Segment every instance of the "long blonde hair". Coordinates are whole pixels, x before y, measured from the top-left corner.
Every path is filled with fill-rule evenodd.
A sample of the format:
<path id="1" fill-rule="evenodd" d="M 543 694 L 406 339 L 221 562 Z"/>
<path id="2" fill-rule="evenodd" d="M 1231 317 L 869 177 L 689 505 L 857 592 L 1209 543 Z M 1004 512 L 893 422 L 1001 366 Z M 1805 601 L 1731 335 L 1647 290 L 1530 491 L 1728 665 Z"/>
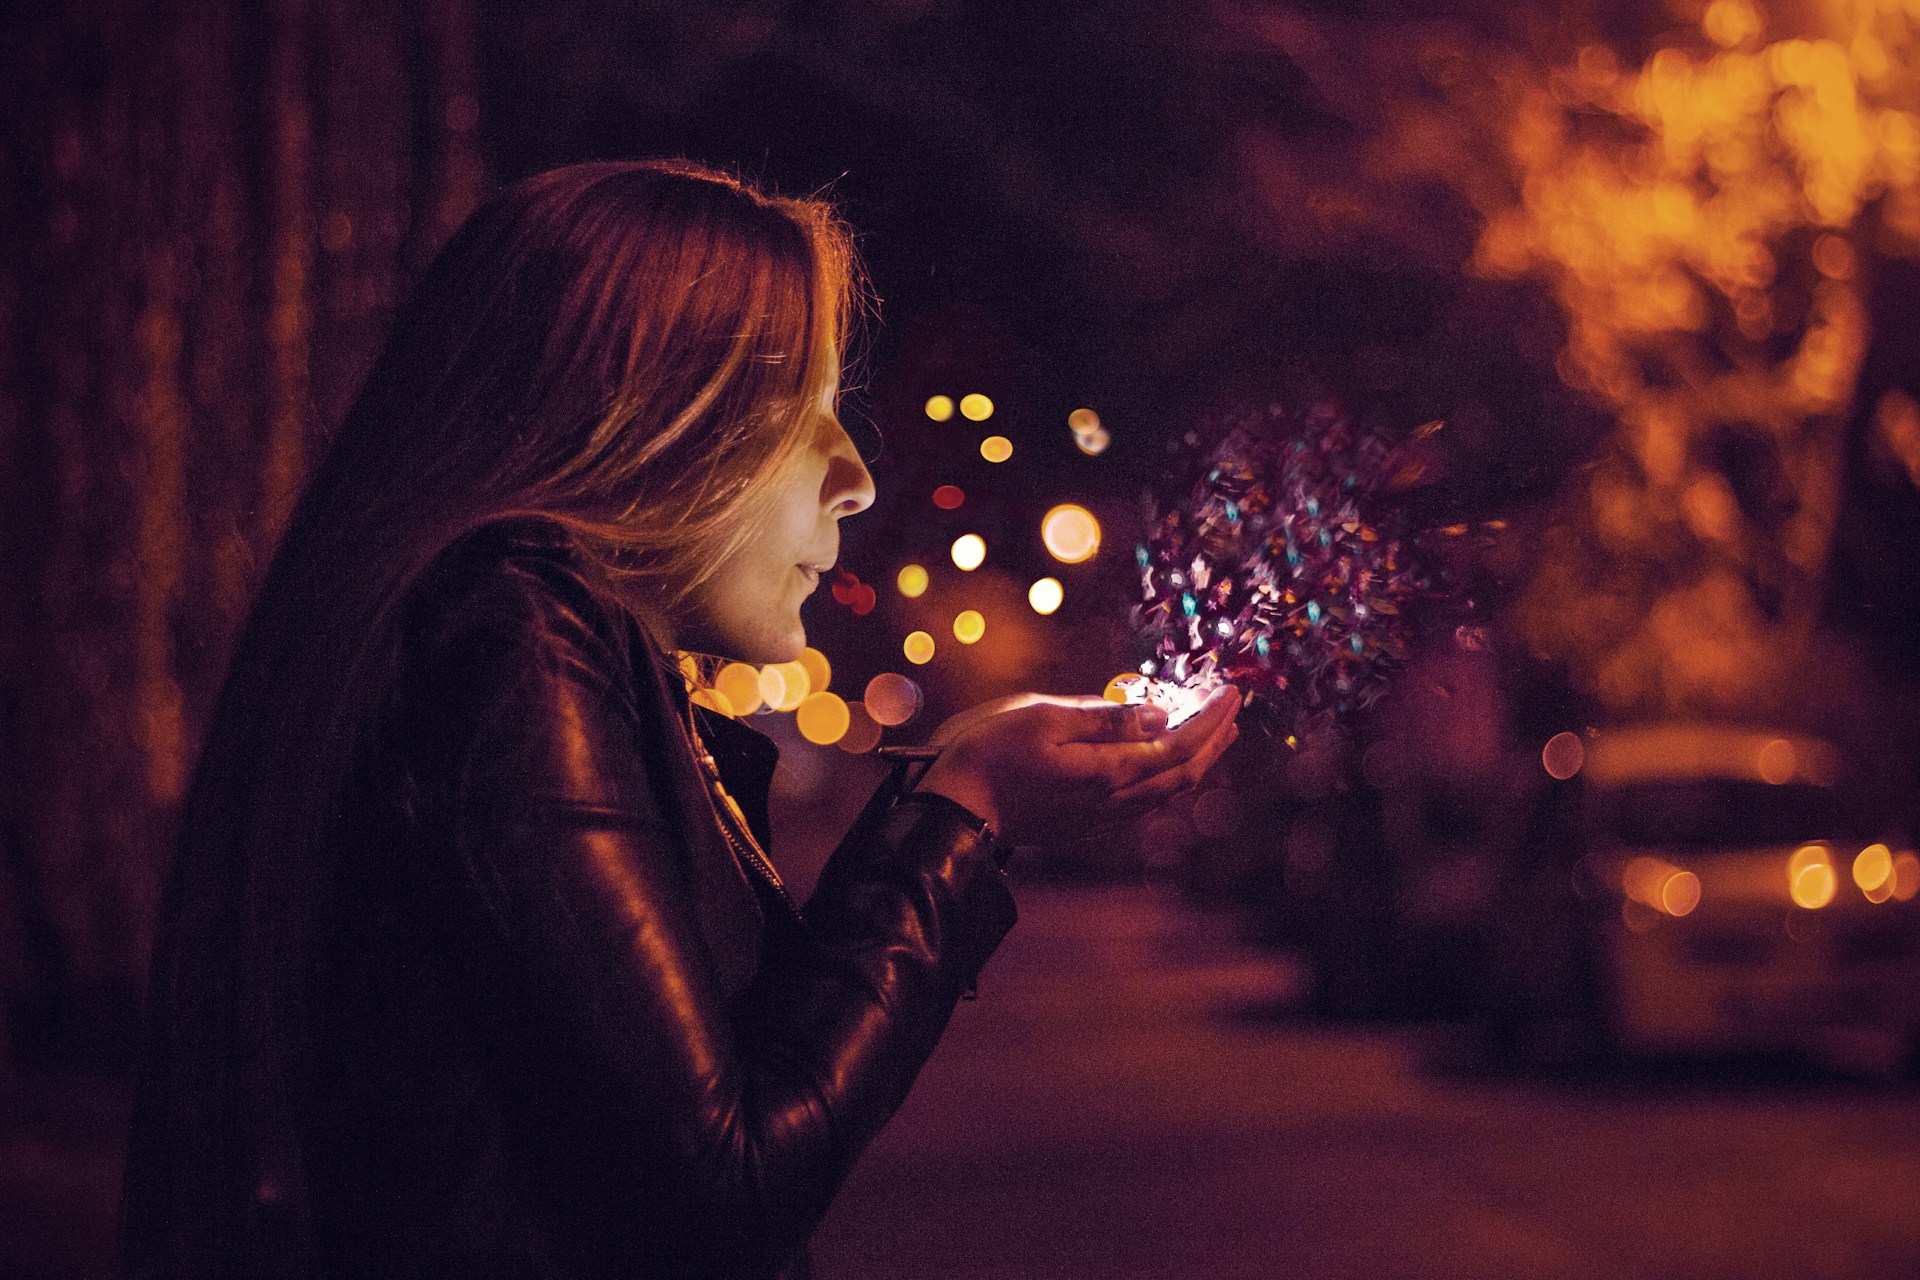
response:
<path id="1" fill-rule="evenodd" d="M 301 1092 L 309 1047 L 308 963 L 339 897 L 338 876 L 355 840 L 340 798 L 378 738 L 385 685 L 399 658 L 399 603 L 433 558 L 464 533 L 501 516 L 538 513 L 565 523 L 620 584 L 672 601 L 689 594 L 754 527 L 784 463 L 815 431 L 838 374 L 838 355 L 863 293 L 850 237 L 824 202 L 771 198 L 726 175 L 682 162 L 583 164 L 525 179 L 484 204 L 453 237 L 399 314 L 381 355 L 300 500 L 256 600 L 216 707 L 188 797 L 155 950 L 144 1069 L 130 1148 L 124 1243 L 134 1270 L 246 1248 L 248 1274 L 301 1274 L 311 1269 L 304 1203 L 296 1194 L 269 1206 L 252 1193 L 262 1180 L 298 1178 Z"/>
<path id="2" fill-rule="evenodd" d="M 543 173 L 508 188 L 476 213 L 447 247 L 396 326 L 383 359 L 346 422 L 334 452 L 364 479 L 369 469 L 360 451 L 404 438 L 403 474 L 435 457 L 429 501 L 451 502 L 456 524 L 514 511 L 540 512 L 568 523 L 620 576 L 640 580 L 669 600 L 685 599 L 762 519 L 769 483 L 817 425 L 815 407 L 832 395 L 844 340 L 866 297 L 850 234 L 825 201 L 768 196 L 723 173 L 682 161 L 582 164 Z M 416 512 L 423 494 L 393 494 Z"/>

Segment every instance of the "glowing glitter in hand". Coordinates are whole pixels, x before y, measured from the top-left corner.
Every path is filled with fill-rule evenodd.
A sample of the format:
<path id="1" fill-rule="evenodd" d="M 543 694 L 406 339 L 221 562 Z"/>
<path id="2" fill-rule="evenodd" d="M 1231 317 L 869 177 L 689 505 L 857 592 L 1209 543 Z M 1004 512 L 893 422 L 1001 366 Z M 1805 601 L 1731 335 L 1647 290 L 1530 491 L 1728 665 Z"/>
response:
<path id="1" fill-rule="evenodd" d="M 1422 479 L 1421 442 L 1440 427 L 1432 423 L 1398 446 L 1355 426 L 1343 412 L 1324 404 L 1299 415 L 1275 407 L 1230 424 L 1186 499 L 1158 519 L 1136 551 L 1142 598 L 1131 615 L 1135 632 L 1151 653 L 1139 669 L 1148 678 L 1126 691 L 1131 701 L 1152 700 L 1175 712 L 1197 704 L 1214 686 L 1229 681 L 1281 721 L 1359 711 L 1377 701 L 1410 651 L 1409 609 L 1433 590 L 1414 556 L 1419 536 L 1392 497 Z"/>

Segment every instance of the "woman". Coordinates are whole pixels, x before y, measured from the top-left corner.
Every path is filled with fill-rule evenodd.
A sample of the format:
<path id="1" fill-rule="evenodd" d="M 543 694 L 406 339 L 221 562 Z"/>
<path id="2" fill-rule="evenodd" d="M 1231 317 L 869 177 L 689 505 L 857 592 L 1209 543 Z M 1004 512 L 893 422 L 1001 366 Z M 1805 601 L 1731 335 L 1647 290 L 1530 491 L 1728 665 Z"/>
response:
<path id="1" fill-rule="evenodd" d="M 833 856 L 804 912 L 793 906 L 764 851 L 772 744 L 745 726 L 691 707 L 675 650 L 761 663 L 794 659 L 806 640 L 798 608 L 837 557 L 838 521 L 872 502 L 872 480 L 834 415 L 841 345 L 858 292 L 849 237 L 820 203 L 774 199 L 697 166 L 664 163 L 583 165 L 529 178 L 476 211 L 426 275 L 298 506 L 241 641 L 195 776 L 156 951 L 148 1049 L 126 1178 L 122 1249 L 131 1275 L 763 1276 L 808 1274 L 804 1245 L 855 1158 L 893 1111 L 1015 912 L 1001 873 L 1006 850 L 1060 826 L 1126 820 L 1197 780 L 1233 736 L 1231 696 L 1179 730 L 1099 702 L 1016 699 L 957 717 L 918 787 L 883 786 Z"/>

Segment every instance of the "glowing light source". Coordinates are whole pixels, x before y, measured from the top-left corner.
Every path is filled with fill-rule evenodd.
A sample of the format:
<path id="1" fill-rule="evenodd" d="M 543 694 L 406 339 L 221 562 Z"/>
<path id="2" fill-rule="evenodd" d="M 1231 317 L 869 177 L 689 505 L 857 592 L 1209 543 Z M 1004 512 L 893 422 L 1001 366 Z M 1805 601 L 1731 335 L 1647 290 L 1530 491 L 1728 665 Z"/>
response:
<path id="1" fill-rule="evenodd" d="M 969 609 L 963 611 L 956 616 L 953 623 L 953 630 L 956 637 L 962 644 L 973 644 L 983 637 L 985 629 L 984 617 L 978 611 Z"/>
<path id="2" fill-rule="evenodd" d="M 1855 882 L 1870 902 L 1881 903 L 1891 898 L 1895 890 L 1895 870 L 1892 852 L 1886 844 L 1877 843 L 1866 846 L 1855 858 L 1852 867 L 1852 875 Z"/>
<path id="3" fill-rule="evenodd" d="M 1067 503 L 1055 506 L 1043 517 L 1041 529 L 1043 542 L 1051 555 L 1063 563 L 1073 564 L 1087 561 L 1098 551 L 1101 535 L 1100 525 L 1090 511 L 1076 504 Z"/>
<path id="4" fill-rule="evenodd" d="M 831 745 L 839 742 L 846 734 L 850 725 L 850 715 L 847 703 L 836 694 L 823 691 L 811 694 L 800 703 L 795 714 L 796 727 L 807 741 L 820 745 Z"/>
<path id="5" fill-rule="evenodd" d="M 925 593 L 929 584 L 929 573 L 923 566 L 916 563 L 904 566 L 897 575 L 896 584 L 901 595 L 908 598 L 916 598 Z"/>
<path id="6" fill-rule="evenodd" d="M 1622 872 L 1622 887 L 1629 900 L 1673 917 L 1682 917 L 1691 913 L 1701 900 L 1702 886 L 1697 875 L 1658 858 L 1642 855 L 1629 861 Z M 1634 918 L 1629 914 L 1626 918 L 1631 926 Z"/>
<path id="7" fill-rule="evenodd" d="M 957 509 L 965 500 L 964 491 L 957 486 L 951 485 L 941 485 L 932 492 L 932 500 L 935 506 L 943 510 Z"/>
<path id="8" fill-rule="evenodd" d="M 930 662 L 935 652 L 935 644 L 931 635 L 924 631 L 914 631 L 907 636 L 903 643 L 903 653 L 909 661 L 919 666 Z"/>
<path id="9" fill-rule="evenodd" d="M 693 704 L 705 707 L 720 714 L 731 717 L 736 714 L 733 705 L 726 695 L 711 687 L 703 687 L 694 688 L 690 695 L 690 700 Z"/>
<path id="10" fill-rule="evenodd" d="M 1757 771 L 1762 780 L 1773 785 L 1783 785 L 1793 779 L 1797 761 L 1793 744 L 1784 739 L 1772 739 L 1761 748 L 1756 763 Z"/>
<path id="11" fill-rule="evenodd" d="M 826 692 L 831 682 L 831 666 L 825 655 L 815 648 L 809 646 L 803 649 L 798 661 L 807 673 L 810 693 Z"/>
<path id="12" fill-rule="evenodd" d="M 1062 584 L 1055 578 L 1049 576 L 1037 580 L 1031 584 L 1028 593 L 1029 603 L 1036 613 L 1048 616 L 1058 610 L 1063 602 L 1064 594 Z"/>
<path id="13" fill-rule="evenodd" d="M 1837 879 L 1826 846 L 1818 843 L 1803 846 L 1791 856 L 1788 868 L 1790 894 L 1794 902 L 1803 908 L 1814 909 L 1823 907 L 1832 901 L 1837 890 Z"/>
<path id="14" fill-rule="evenodd" d="M 762 699 L 769 708 L 778 711 L 792 711 L 811 693 L 810 678 L 805 667 L 796 661 L 769 665 L 761 669 L 759 681 Z"/>
<path id="15" fill-rule="evenodd" d="M 979 422 L 987 420 L 994 413 L 994 404 L 990 398 L 980 393 L 971 393 L 962 397 L 958 405 L 960 413 L 970 421 Z"/>
<path id="16" fill-rule="evenodd" d="M 1542 759 L 1544 770 L 1556 780 L 1567 780 L 1578 774 L 1583 766 L 1585 753 L 1583 741 L 1578 734 L 1570 731 L 1563 731 L 1550 738 L 1543 748 Z"/>
<path id="17" fill-rule="evenodd" d="M 1673 917 L 1684 917 L 1693 911 L 1700 901 L 1702 892 L 1700 879 L 1692 872 L 1683 870 L 1670 875 L 1662 882 L 1659 893 L 1659 907 Z"/>
<path id="18" fill-rule="evenodd" d="M 1113 677 L 1104 688 L 1102 696 L 1109 701 L 1124 704 L 1134 701 L 1129 696 L 1129 686 L 1145 680 L 1145 676 L 1137 672 L 1124 672 Z"/>
<path id="19" fill-rule="evenodd" d="M 1072 432 L 1077 436 L 1083 436 L 1101 428 L 1102 424 L 1098 413 L 1092 409 L 1083 407 L 1073 410 L 1068 416 L 1068 424 Z"/>
<path id="20" fill-rule="evenodd" d="M 1911 901 L 1920 891 L 1920 857 L 1911 851 L 1901 851 L 1893 856 L 1892 865 L 1893 898 L 1900 902 Z"/>
<path id="21" fill-rule="evenodd" d="M 1003 435 L 995 435 L 984 438 L 980 446 L 981 456 L 990 463 L 999 463 L 1007 461 L 1013 454 L 1013 446 L 1011 440 Z"/>
<path id="22" fill-rule="evenodd" d="M 956 407 L 952 397 L 942 394 L 930 397 L 925 404 L 926 417 L 935 422 L 946 422 L 952 418 Z"/>
<path id="23" fill-rule="evenodd" d="M 868 682 L 864 692 L 865 709 L 878 724 L 891 727 L 905 724 L 919 712 L 922 700 L 921 690 L 915 681 L 900 674 L 888 672 L 877 675 Z"/>
<path id="24" fill-rule="evenodd" d="M 882 728 L 861 701 L 848 702 L 849 728 L 836 744 L 842 750 L 854 755 L 872 751 L 880 742 L 883 732 Z"/>
<path id="25" fill-rule="evenodd" d="M 955 540 L 951 548 L 951 557 L 955 565 L 964 571 L 973 571 L 983 563 L 986 552 L 986 544 L 979 535 L 968 533 Z"/>
<path id="26" fill-rule="evenodd" d="M 1097 428 L 1093 431 L 1075 437 L 1076 445 L 1082 452 L 1090 456 L 1097 456 L 1105 451 L 1110 443 L 1110 434 L 1103 428 Z"/>
<path id="27" fill-rule="evenodd" d="M 759 709 L 763 703 L 759 671 L 748 663 L 733 662 L 723 667 L 713 680 L 714 688 L 726 697 L 737 715 L 748 715 Z"/>

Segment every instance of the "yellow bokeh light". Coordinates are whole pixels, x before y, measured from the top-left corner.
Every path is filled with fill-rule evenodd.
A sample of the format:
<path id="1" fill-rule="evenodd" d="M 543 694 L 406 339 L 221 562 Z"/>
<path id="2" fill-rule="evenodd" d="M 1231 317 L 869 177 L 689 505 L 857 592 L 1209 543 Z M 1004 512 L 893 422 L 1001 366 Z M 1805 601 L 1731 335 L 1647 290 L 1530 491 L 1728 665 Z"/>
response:
<path id="1" fill-rule="evenodd" d="M 1089 510 L 1076 504 L 1067 503 L 1055 506 L 1043 517 L 1041 529 L 1043 542 L 1051 556 L 1064 563 L 1075 564 L 1088 560 L 1098 551 L 1101 535 L 1101 526 Z"/>
<path id="2" fill-rule="evenodd" d="M 963 571 L 973 571 L 983 563 L 986 552 L 986 545 L 983 538 L 976 534 L 968 533 L 956 539 L 952 545 L 950 553 L 954 564 Z"/>
<path id="3" fill-rule="evenodd" d="M 807 673 L 810 694 L 826 691 L 831 685 L 831 667 L 829 661 L 822 652 L 809 646 L 804 649 L 798 661 Z"/>
<path id="4" fill-rule="evenodd" d="M 1831 864 L 1827 847 L 1820 844 L 1809 844 L 1798 849 L 1789 860 L 1789 891 L 1794 902 L 1803 908 L 1814 909 L 1823 907 L 1832 901 L 1837 890 L 1837 877 Z"/>
<path id="5" fill-rule="evenodd" d="M 1670 915 L 1683 918 L 1694 910 L 1701 898 L 1701 883 L 1697 875 L 1688 871 L 1679 871 L 1666 878 L 1661 887 L 1659 897 L 1659 906 Z"/>
<path id="6" fill-rule="evenodd" d="M 726 695 L 711 687 L 702 687 L 694 689 L 689 698 L 694 705 L 705 707 L 720 714 L 731 717 L 736 714 L 733 705 Z"/>
<path id="7" fill-rule="evenodd" d="M 1855 858 L 1852 867 L 1852 876 L 1857 886 L 1870 897 L 1884 888 L 1890 897 L 1894 875 L 1893 856 L 1889 847 L 1881 842 L 1866 846 Z"/>
<path id="8" fill-rule="evenodd" d="M 836 694 L 823 691 L 811 694 L 800 703 L 795 714 L 795 724 L 801 734 L 807 741 L 820 745 L 832 745 L 839 742 L 847 733 L 851 720 L 848 704 Z"/>
<path id="9" fill-rule="evenodd" d="M 904 656 L 911 662 L 917 665 L 923 665 L 930 662 L 935 652 L 935 643 L 932 636 L 924 631 L 914 631 L 907 636 L 903 643 Z"/>
<path id="10" fill-rule="evenodd" d="M 791 711 L 798 707 L 812 690 L 806 668 L 796 661 L 769 665 L 762 669 L 760 675 L 761 695 L 766 705 L 776 711 Z"/>
<path id="11" fill-rule="evenodd" d="M 1086 435 L 1101 428 L 1102 424 L 1098 413 L 1092 409 L 1083 407 L 1073 410 L 1068 416 L 1068 425 L 1076 436 Z"/>
<path id="12" fill-rule="evenodd" d="M 1104 452 L 1110 443 L 1110 434 L 1103 428 L 1097 428 L 1092 431 L 1075 437 L 1076 446 L 1086 455 L 1097 456 Z"/>
<path id="13" fill-rule="evenodd" d="M 978 611 L 969 609 L 963 611 L 956 616 L 953 623 L 953 630 L 956 638 L 963 644 L 973 644 L 983 637 L 985 629 L 984 617 Z"/>
<path id="14" fill-rule="evenodd" d="M 956 406 L 952 398 L 943 394 L 930 397 L 926 402 L 924 407 L 926 416 L 934 422 L 947 422 L 953 417 Z"/>
<path id="15" fill-rule="evenodd" d="M 1058 610 L 1063 602 L 1064 594 L 1062 585 L 1055 577 L 1044 577 L 1031 584 L 1028 593 L 1029 604 L 1037 614 L 1049 615 Z"/>
<path id="16" fill-rule="evenodd" d="M 994 413 L 994 404 L 990 398 L 981 393 L 971 393 L 962 397 L 958 405 L 960 413 L 970 421 L 978 422 L 987 420 Z"/>
<path id="17" fill-rule="evenodd" d="M 887 672 L 874 676 L 868 683 L 864 692 L 864 703 L 867 711 L 878 724 L 889 727 L 905 724 L 915 716 L 921 707 L 922 697 L 919 686 L 908 677 L 895 673 Z"/>
<path id="18" fill-rule="evenodd" d="M 1013 454 L 1013 445 L 1009 438 L 999 435 L 986 437 L 980 444 L 980 454 L 989 463 L 999 463 L 1007 461 Z"/>
<path id="19" fill-rule="evenodd" d="M 727 698 L 737 715 L 748 715 L 759 709 L 763 703 L 759 671 L 748 663 L 732 662 L 723 667 L 714 679 L 714 687 Z"/>
<path id="20" fill-rule="evenodd" d="M 924 567 L 916 563 L 904 566 L 897 575 L 896 584 L 900 593 L 907 598 L 916 598 L 924 594 L 929 585 L 930 579 L 928 572 Z"/>

